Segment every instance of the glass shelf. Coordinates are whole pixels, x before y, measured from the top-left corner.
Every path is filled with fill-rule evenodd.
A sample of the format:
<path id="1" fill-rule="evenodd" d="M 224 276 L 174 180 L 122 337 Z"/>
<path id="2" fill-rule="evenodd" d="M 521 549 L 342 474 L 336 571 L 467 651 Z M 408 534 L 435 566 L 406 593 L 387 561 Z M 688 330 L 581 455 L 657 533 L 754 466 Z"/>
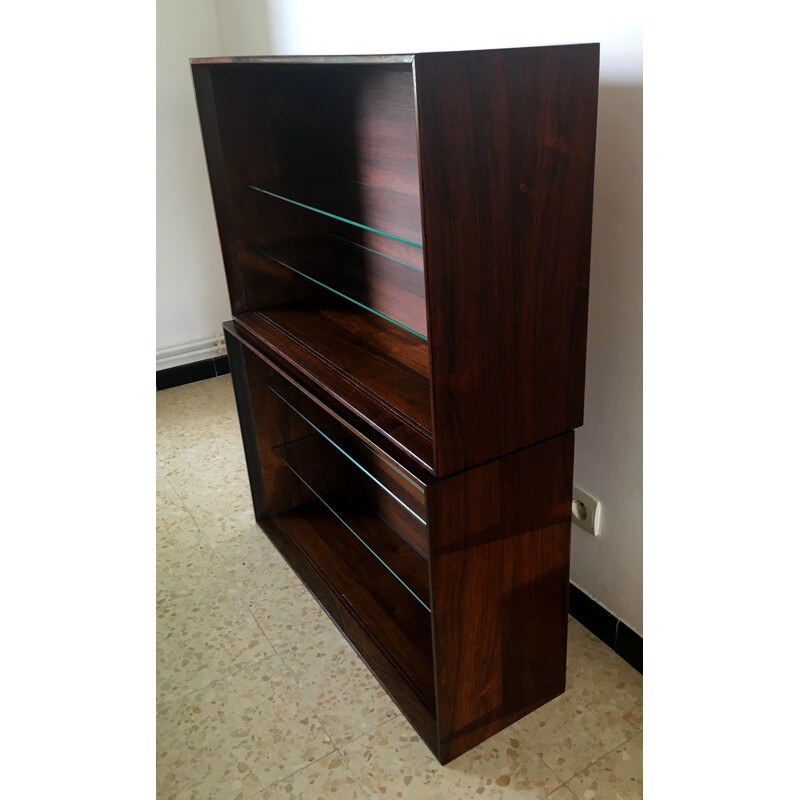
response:
<path id="1" fill-rule="evenodd" d="M 325 576 L 324 581 L 342 605 L 346 606 L 360 623 L 358 627 L 365 627 L 374 642 L 386 640 L 394 642 L 389 662 L 399 671 L 401 682 L 412 686 L 430 709 L 435 707 L 431 621 L 431 613 L 396 579 L 375 580 L 376 565 L 374 557 L 354 536 L 342 535 L 341 524 L 319 500 L 313 499 L 307 503 L 275 514 L 283 539 L 303 553 L 301 557 L 315 565 L 315 570 Z"/>
<path id="2" fill-rule="evenodd" d="M 347 300 L 427 341 L 424 276 L 423 272 L 416 267 L 384 255 L 336 236 L 318 236 L 259 245 L 253 249 L 263 256 Z"/>
<path id="3" fill-rule="evenodd" d="M 361 442 L 340 424 L 323 430 L 299 410 L 298 403 L 287 397 L 287 392 L 267 382 L 267 388 L 312 428 L 353 466 L 397 503 L 422 526 L 426 526 L 423 489 L 408 479 L 409 478 L 387 459 L 383 458 L 379 453 Z"/>
<path id="4" fill-rule="evenodd" d="M 347 529 L 414 597 L 426 610 L 430 611 L 427 563 L 400 535 L 371 508 L 366 494 L 360 494 L 357 488 L 331 490 L 331 482 L 336 483 L 342 478 L 336 471 L 337 464 L 325 451 L 331 447 L 330 440 L 317 434 L 273 448 L 274 452 L 315 496 Z"/>
<path id="5" fill-rule="evenodd" d="M 418 248 L 422 248 L 421 210 L 419 197 L 350 180 L 301 177 L 296 179 L 281 179 L 259 180 L 248 183 L 249 188 L 254 190 L 354 226 L 391 238 Z"/>

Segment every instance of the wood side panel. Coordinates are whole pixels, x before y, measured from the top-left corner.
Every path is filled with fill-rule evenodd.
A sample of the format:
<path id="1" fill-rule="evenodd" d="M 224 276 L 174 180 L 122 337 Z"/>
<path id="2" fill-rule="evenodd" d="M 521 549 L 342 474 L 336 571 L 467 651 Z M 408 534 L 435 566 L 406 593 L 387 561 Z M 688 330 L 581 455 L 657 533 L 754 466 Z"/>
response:
<path id="1" fill-rule="evenodd" d="M 192 72 L 199 118 L 222 252 L 232 313 L 236 314 L 246 310 L 245 291 L 242 272 L 238 261 L 230 193 L 231 189 L 225 167 L 213 86 L 209 67 L 193 64 Z"/>
<path id="2" fill-rule="evenodd" d="M 431 592 L 441 762 L 449 761 L 564 691 L 565 681 L 569 570 L 570 515 L 574 432 L 570 432 L 433 484 L 428 489 L 430 543 Z"/>
<path id="3" fill-rule="evenodd" d="M 598 44 L 511 50 L 421 54 L 415 57 L 427 300 L 432 369 L 433 422 L 436 475 L 445 476 L 582 425 L 599 48 Z"/>
<path id="4" fill-rule="evenodd" d="M 260 456 L 256 442 L 256 428 L 244 358 L 244 349 L 241 343 L 229 328 L 232 323 L 225 323 L 223 327 L 235 396 L 246 464 L 256 519 L 263 519 L 269 512 L 262 472 Z"/>
<path id="5" fill-rule="evenodd" d="M 313 497 L 313 493 L 302 483 L 273 451 L 275 447 L 314 433 L 313 429 L 283 404 L 265 385 L 272 371 L 268 365 L 240 343 L 231 332 L 232 323 L 224 323 L 224 328 L 230 361 L 251 486 L 257 518 L 261 520 L 266 512 L 273 514 L 306 502 Z M 331 485 L 331 491 L 342 487 Z"/>

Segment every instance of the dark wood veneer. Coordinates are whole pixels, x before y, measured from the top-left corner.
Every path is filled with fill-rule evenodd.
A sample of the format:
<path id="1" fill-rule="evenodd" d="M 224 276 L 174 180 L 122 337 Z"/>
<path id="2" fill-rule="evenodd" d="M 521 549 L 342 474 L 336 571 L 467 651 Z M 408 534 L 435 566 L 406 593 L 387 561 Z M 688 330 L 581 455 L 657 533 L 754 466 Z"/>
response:
<path id="1" fill-rule="evenodd" d="M 447 475 L 582 424 L 599 46 L 581 45 L 497 51 L 421 54 L 414 59 L 419 109 L 419 137 L 435 439 L 436 474 Z"/>
<path id="2" fill-rule="evenodd" d="M 599 47 L 591 44 L 403 56 L 255 57 L 192 60 L 196 94 L 234 319 L 224 325 L 256 517 L 268 535 L 441 761 L 447 762 L 564 691 L 574 428 L 582 423 Z"/>

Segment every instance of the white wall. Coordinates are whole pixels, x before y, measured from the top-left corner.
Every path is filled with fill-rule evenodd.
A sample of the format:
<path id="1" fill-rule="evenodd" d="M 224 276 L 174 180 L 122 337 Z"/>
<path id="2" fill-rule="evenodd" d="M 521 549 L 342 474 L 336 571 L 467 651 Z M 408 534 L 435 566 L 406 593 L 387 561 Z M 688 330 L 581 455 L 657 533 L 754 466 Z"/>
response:
<path id="1" fill-rule="evenodd" d="M 230 316 L 222 262 L 193 91 L 189 57 L 221 55 L 220 42 L 214 0 L 158 0 L 157 9 L 157 351 L 221 336 L 221 323 Z"/>
<path id="2" fill-rule="evenodd" d="M 601 62 L 586 391 L 584 426 L 576 434 L 575 482 L 602 502 L 601 536 L 595 539 L 573 526 L 572 581 L 642 635 L 642 167 L 642 39 L 639 2 L 544 3 L 497 0 L 488 5 L 414 0 L 391 6 L 363 0 L 216 0 L 225 54 L 298 54 L 399 53 L 438 50 L 525 46 L 600 41 Z"/>
<path id="3" fill-rule="evenodd" d="M 216 8 L 220 39 L 223 55 L 262 55 L 271 53 L 270 44 L 267 35 L 267 8 L 264 0 L 216 0 Z"/>

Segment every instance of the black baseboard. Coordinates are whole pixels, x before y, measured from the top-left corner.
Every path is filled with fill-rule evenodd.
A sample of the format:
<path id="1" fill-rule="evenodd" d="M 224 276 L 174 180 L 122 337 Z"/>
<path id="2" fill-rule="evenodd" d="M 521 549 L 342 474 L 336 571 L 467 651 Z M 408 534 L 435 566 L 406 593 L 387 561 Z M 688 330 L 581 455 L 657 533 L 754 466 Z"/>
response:
<path id="1" fill-rule="evenodd" d="M 170 388 L 223 375 L 230 374 L 228 355 L 224 355 L 200 361 L 156 371 L 156 385 L 157 391 Z"/>
<path id="2" fill-rule="evenodd" d="M 643 639 L 626 625 L 571 583 L 569 589 L 569 612 L 574 618 L 602 641 L 641 674 L 643 674 Z"/>

